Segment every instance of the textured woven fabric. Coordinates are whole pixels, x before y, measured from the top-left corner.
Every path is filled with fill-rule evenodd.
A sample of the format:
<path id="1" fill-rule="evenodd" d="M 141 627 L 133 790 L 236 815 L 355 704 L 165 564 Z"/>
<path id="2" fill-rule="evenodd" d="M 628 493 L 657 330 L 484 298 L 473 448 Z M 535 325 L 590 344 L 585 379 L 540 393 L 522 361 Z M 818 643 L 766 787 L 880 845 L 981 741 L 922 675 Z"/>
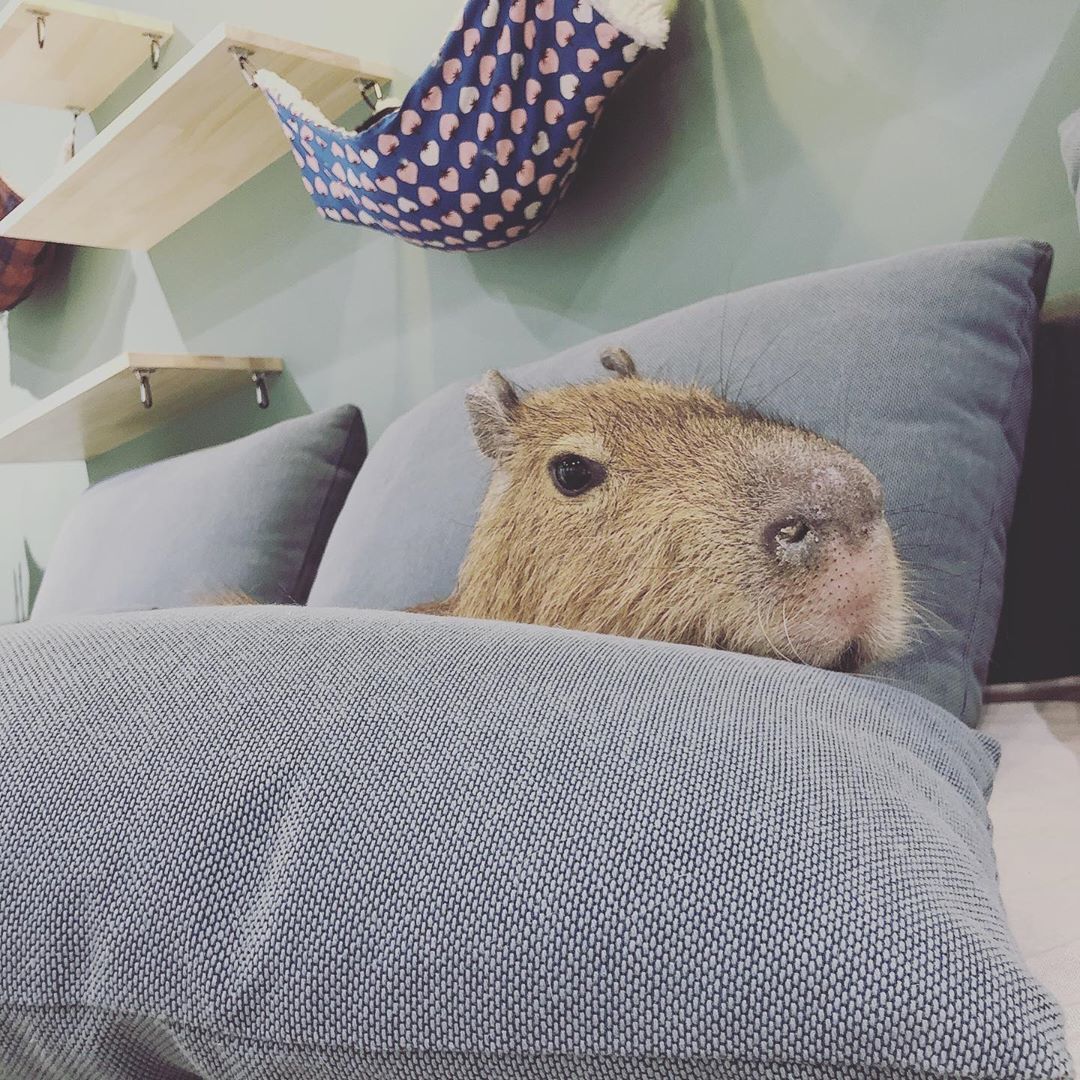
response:
<path id="1" fill-rule="evenodd" d="M 10 310 L 30 295 L 36 285 L 50 270 L 55 259 L 56 247 L 52 244 L 36 241 L 0 237 L 0 313 Z M 0 178 L 0 220 L 21 204 L 22 199 Z"/>
<path id="2" fill-rule="evenodd" d="M 292 609 L 161 612 L 25 625 L 0 632 L 0 1069 L 3 1077 L 453 1080 L 869 1077 L 1058 1080 L 1069 1075 L 1057 1010 L 1024 970 L 1002 917 L 985 805 L 995 763 L 994 745 L 924 699 L 868 680 L 712 651 L 525 627 L 396 614 Z"/>
<path id="3" fill-rule="evenodd" d="M 1001 605 L 1005 544 L 1027 427 L 1033 339 L 1051 254 L 1046 246 L 1012 239 L 957 244 L 757 287 L 672 312 L 506 372 L 525 389 L 609 377 L 598 365 L 602 345 L 625 345 L 645 375 L 709 386 L 744 404 L 759 405 L 838 440 L 865 461 L 881 479 L 900 554 L 910 565 L 914 597 L 929 615 L 915 649 L 877 671 L 975 723 Z M 378 441 L 341 512 L 311 591 L 311 605 L 403 609 L 451 594 L 491 469 L 471 441 L 464 405 L 464 383 L 440 391 L 394 423 Z"/>
<path id="4" fill-rule="evenodd" d="M 348 405 L 281 422 L 240 439 L 144 466 L 96 484 L 83 494 L 66 520 L 52 552 L 32 614 L 33 619 L 203 604 L 235 592 L 262 603 L 304 603 L 332 528 L 367 451 L 366 434 L 360 410 Z"/>

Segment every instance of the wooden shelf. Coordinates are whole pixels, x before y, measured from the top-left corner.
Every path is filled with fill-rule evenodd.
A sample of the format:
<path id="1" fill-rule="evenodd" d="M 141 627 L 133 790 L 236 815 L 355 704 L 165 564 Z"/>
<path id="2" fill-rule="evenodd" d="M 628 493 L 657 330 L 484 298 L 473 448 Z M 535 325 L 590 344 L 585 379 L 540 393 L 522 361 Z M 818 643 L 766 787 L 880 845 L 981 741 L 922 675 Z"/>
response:
<path id="1" fill-rule="evenodd" d="M 0 463 L 88 460 L 210 401 L 246 386 L 252 389 L 252 408 L 256 408 L 252 373 L 278 374 L 284 367 L 279 358 L 206 356 L 127 353 L 90 372 L 6 422 L 0 422 Z M 143 407 L 136 371 L 149 371 L 154 406 Z"/>
<path id="2" fill-rule="evenodd" d="M 174 29 L 171 23 L 74 0 L 14 0 L 0 11 L 0 101 L 47 107 L 94 110 L 141 65 L 151 61 L 151 39 L 156 37 L 162 46 L 172 37 Z M 38 45 L 38 15 L 43 16 L 44 48 Z"/>
<path id="3" fill-rule="evenodd" d="M 388 83 L 389 74 L 351 57 L 224 25 L 207 36 L 143 95 L 0 224 L 0 235 L 106 248 L 146 251 L 289 151 L 289 144 L 263 94 L 249 87 L 230 48 L 249 50 L 253 66 L 272 68 L 335 119 L 361 99 L 358 76 Z"/>

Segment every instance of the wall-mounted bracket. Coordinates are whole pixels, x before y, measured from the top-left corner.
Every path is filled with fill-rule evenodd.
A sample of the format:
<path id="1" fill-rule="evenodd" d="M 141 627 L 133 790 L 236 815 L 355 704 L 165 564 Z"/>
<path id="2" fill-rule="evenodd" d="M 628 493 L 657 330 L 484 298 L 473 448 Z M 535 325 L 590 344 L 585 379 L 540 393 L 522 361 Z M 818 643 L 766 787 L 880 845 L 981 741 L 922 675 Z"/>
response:
<path id="1" fill-rule="evenodd" d="M 136 369 L 134 373 L 136 376 L 139 386 L 139 396 L 141 404 L 145 409 L 149 409 L 153 407 L 153 398 L 150 380 L 151 370 L 147 369 Z"/>
<path id="2" fill-rule="evenodd" d="M 154 403 L 151 380 L 154 369 L 144 368 L 138 368 L 133 371 L 138 383 L 140 404 L 146 409 L 152 408 Z M 253 371 L 250 377 L 255 389 L 255 398 L 258 409 L 268 409 L 271 403 L 267 372 L 263 371 Z"/>
<path id="3" fill-rule="evenodd" d="M 252 50 L 242 46 L 231 46 L 228 50 L 229 54 L 236 58 L 241 71 L 249 85 L 254 89 L 258 89 L 255 82 L 255 69 L 250 59 L 253 54 Z"/>
<path id="4" fill-rule="evenodd" d="M 258 371 L 252 373 L 251 378 L 255 388 L 256 401 L 257 405 L 260 409 L 267 409 L 270 405 L 270 397 L 268 385 L 265 372 Z"/>
<path id="5" fill-rule="evenodd" d="M 255 385 L 257 403 L 264 408 L 270 404 L 268 384 L 284 368 L 281 359 L 262 356 L 240 357 L 130 353 L 92 370 L 20 414 L 0 422 L 0 463 L 88 460 L 202 406 Z"/>
<path id="6" fill-rule="evenodd" d="M 0 0 L 0 102 L 60 109 L 73 104 L 90 113 L 99 107 L 128 77 L 146 63 L 148 43 L 151 63 L 157 68 L 162 50 L 174 32 L 171 22 L 80 0 Z"/>
<path id="7" fill-rule="evenodd" d="M 38 10 L 33 10 L 29 13 L 35 18 L 36 30 L 36 38 L 39 51 L 44 49 L 46 42 L 47 20 L 50 13 Z"/>
<path id="8" fill-rule="evenodd" d="M 382 86 L 377 80 L 366 78 L 359 78 L 354 80 L 360 88 L 364 101 L 372 112 L 378 111 L 384 98 Z"/>
<path id="9" fill-rule="evenodd" d="M 143 35 L 149 39 L 150 47 L 150 55 L 152 70 L 159 70 L 162 50 L 162 35 L 153 33 L 147 33 Z"/>

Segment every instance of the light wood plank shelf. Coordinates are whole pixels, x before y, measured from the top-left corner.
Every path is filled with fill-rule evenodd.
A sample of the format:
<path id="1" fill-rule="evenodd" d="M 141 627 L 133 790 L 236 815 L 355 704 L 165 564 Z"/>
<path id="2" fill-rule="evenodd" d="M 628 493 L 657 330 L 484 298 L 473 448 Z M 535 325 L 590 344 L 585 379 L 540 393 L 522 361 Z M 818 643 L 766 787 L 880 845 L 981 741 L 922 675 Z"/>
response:
<path id="1" fill-rule="evenodd" d="M 284 369 L 280 358 L 126 353 L 81 377 L 7 421 L 0 421 L 0 463 L 89 460 L 224 395 L 247 386 L 252 390 L 251 408 L 256 408 L 252 375 L 259 372 L 272 376 Z M 138 371 L 150 371 L 153 407 L 145 408 L 140 399 Z"/>
<path id="2" fill-rule="evenodd" d="M 253 66 L 272 68 L 335 119 L 361 99 L 360 78 L 388 83 L 389 72 L 344 55 L 224 25 L 208 35 L 27 200 L 0 223 L 0 236 L 127 250 L 148 250 L 289 151 L 289 144 L 262 93 L 251 89 L 241 74 L 233 48 L 248 50 Z"/>
<path id="3" fill-rule="evenodd" d="M 156 38 L 163 47 L 174 34 L 172 23 L 75 0 L 14 0 L 0 11 L 0 101 L 55 108 L 94 110 L 141 65 L 151 62 L 151 39 Z M 43 48 L 38 45 L 38 18 L 42 17 Z"/>

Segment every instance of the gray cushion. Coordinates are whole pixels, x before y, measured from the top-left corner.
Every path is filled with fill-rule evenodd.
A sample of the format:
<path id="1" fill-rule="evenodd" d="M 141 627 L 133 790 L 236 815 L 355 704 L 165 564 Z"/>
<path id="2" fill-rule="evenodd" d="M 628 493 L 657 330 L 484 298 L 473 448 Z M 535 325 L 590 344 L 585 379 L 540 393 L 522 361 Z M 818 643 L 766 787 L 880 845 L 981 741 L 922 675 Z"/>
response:
<path id="1" fill-rule="evenodd" d="M 34 620 L 66 614 L 110 612 L 197 604 L 236 591 L 264 603 L 304 603 L 330 533 L 367 450 L 362 416 L 353 405 L 283 422 L 239 440 L 150 465 L 99 483 L 85 492 L 66 521 L 50 558 L 33 612 Z"/>
<path id="2" fill-rule="evenodd" d="M 905 658 L 876 672 L 928 697 L 971 722 L 976 719 L 1001 602 L 1006 535 L 1029 414 L 1031 345 L 1051 256 L 1047 246 L 1014 239 L 960 244 L 759 287 L 701 303 L 568 350 L 549 360 L 508 370 L 519 384 L 534 387 L 601 377 L 597 350 L 605 342 L 626 345 L 647 375 L 714 385 L 739 401 L 759 404 L 838 439 L 869 463 L 885 484 L 888 514 L 912 573 L 916 596 L 928 613 L 921 641 Z M 312 605 L 402 608 L 447 596 L 452 589 L 488 476 L 488 466 L 472 446 L 463 405 L 462 383 L 438 393 L 391 426 L 374 449 L 335 527 L 310 598 Z"/>
<path id="3" fill-rule="evenodd" d="M 923 698 L 867 680 L 714 651 L 535 628 L 397 614 L 269 608 L 149 613 L 33 624 L 0 632 L 0 1075 L 22 1078 L 301 1080 L 662 1080 L 839 1078 L 1061 1080 L 1070 1075 L 1058 1010 L 1024 969 L 1003 919 L 985 804 L 995 765 L 995 745 Z"/>

